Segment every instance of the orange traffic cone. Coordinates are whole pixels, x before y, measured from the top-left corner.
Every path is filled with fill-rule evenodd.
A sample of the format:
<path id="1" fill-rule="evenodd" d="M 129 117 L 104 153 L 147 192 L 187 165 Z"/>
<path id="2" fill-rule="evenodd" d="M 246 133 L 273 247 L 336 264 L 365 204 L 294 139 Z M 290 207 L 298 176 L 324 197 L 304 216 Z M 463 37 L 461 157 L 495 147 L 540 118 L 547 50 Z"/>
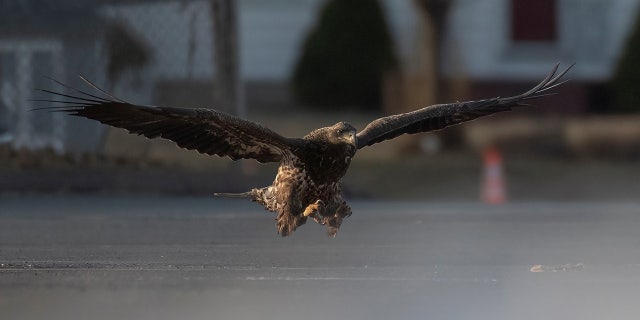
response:
<path id="1" fill-rule="evenodd" d="M 500 204 L 506 202 L 507 199 L 503 168 L 503 161 L 502 156 L 498 149 L 494 147 L 486 148 L 483 155 L 484 161 L 484 172 L 483 183 L 481 193 L 481 198 L 483 202 L 490 204 Z"/>

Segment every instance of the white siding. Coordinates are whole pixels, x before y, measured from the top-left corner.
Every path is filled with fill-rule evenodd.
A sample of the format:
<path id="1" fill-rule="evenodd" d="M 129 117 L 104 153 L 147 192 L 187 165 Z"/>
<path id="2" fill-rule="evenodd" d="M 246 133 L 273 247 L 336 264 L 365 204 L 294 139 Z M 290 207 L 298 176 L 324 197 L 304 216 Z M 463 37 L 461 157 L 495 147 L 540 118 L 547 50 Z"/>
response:
<path id="1" fill-rule="evenodd" d="M 249 0 L 242 0 L 239 7 L 241 63 L 243 77 L 248 80 L 266 80 L 287 81 L 291 75 L 307 33 L 315 25 L 316 14 L 325 0 L 271 1 Z"/>
<path id="2" fill-rule="evenodd" d="M 408 68 L 412 68 L 412 64 L 416 61 L 416 55 L 419 51 L 419 43 L 422 36 L 420 28 L 421 13 L 417 9 L 413 0 L 381 0 L 382 7 L 385 12 L 385 16 L 388 28 L 391 34 L 393 43 L 395 47 L 395 53 L 399 61 L 405 62 L 403 67 Z"/>

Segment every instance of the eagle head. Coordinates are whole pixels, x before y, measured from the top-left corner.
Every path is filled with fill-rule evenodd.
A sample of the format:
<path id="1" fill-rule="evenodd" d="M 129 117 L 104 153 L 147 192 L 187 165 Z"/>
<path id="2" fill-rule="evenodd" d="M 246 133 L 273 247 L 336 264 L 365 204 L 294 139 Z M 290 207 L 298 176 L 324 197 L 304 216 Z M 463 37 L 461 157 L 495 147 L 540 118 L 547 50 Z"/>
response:
<path id="1" fill-rule="evenodd" d="M 329 136 L 330 134 L 329 140 L 333 142 L 342 143 L 346 143 L 355 146 L 356 144 L 356 135 L 357 131 L 351 124 L 344 122 L 338 122 L 329 128 Z"/>
<path id="2" fill-rule="evenodd" d="M 331 126 L 315 129 L 308 134 L 303 138 L 312 141 L 318 141 L 329 146 L 329 145 L 340 146 L 346 146 L 355 152 L 356 142 L 356 134 L 357 130 L 350 124 L 345 122 L 339 122 Z"/>

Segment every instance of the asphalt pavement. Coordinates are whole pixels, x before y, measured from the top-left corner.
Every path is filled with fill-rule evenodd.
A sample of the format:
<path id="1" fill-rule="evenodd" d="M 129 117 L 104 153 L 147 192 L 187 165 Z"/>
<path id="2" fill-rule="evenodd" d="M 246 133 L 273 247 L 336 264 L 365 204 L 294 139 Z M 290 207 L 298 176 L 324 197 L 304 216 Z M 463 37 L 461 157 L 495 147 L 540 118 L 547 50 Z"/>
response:
<path id="1" fill-rule="evenodd" d="M 247 201 L 206 198 L 171 197 L 18 196 L 0 198 L 0 319 L 557 319 L 635 319 L 640 315 L 640 202 L 524 202 L 493 206 L 472 202 L 461 203 L 352 201 L 353 215 L 345 221 L 336 238 L 326 237 L 324 227 L 309 222 L 287 238 L 277 236 L 272 214 Z"/>

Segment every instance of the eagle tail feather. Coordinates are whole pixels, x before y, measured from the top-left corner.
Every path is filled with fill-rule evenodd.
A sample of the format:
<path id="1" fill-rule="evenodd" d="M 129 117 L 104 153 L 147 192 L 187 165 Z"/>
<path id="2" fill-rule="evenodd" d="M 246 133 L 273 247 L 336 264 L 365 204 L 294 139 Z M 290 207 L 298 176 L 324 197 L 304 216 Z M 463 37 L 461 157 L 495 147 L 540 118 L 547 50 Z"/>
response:
<path id="1" fill-rule="evenodd" d="M 254 198 L 255 194 L 253 191 L 247 191 L 249 192 L 237 193 L 213 193 L 214 197 L 218 197 L 235 198 Z"/>

